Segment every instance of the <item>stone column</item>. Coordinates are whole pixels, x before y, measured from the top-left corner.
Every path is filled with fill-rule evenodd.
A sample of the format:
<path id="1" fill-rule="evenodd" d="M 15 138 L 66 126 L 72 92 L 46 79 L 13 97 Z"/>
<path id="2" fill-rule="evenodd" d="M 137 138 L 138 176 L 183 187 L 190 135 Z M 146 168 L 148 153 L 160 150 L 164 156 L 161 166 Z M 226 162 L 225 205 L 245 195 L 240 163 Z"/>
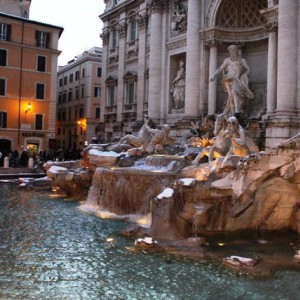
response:
<path id="1" fill-rule="evenodd" d="M 298 27 L 295 25 L 298 24 L 298 5 L 299 1 L 279 1 L 279 20 L 278 43 L 278 72 L 277 95 L 277 112 L 290 113 L 294 114 L 296 106 L 297 69 L 298 65 L 297 54 L 297 44 L 299 39 L 298 32 Z"/>
<path id="2" fill-rule="evenodd" d="M 208 90 L 208 114 L 215 114 L 216 112 L 216 107 L 217 87 L 217 80 L 215 80 L 211 82 L 209 81 Z M 209 42 L 208 45 L 210 46 L 209 65 L 209 80 L 213 77 L 214 72 L 217 70 L 217 47 L 215 42 L 213 41 L 214 42 Z"/>
<path id="3" fill-rule="evenodd" d="M 199 110 L 199 96 L 200 74 L 200 37 L 199 33 L 200 27 L 200 1 L 194 0 L 188 1 L 187 32 L 187 46 L 186 69 L 186 81 L 185 104 L 185 116 L 198 116 Z"/>
<path id="4" fill-rule="evenodd" d="M 276 108 L 276 100 L 277 92 L 276 94 L 277 74 L 277 24 L 274 24 L 274 26 L 267 26 L 266 30 L 270 31 L 269 32 L 268 49 L 268 62 L 267 83 L 267 114 L 274 113 L 274 112 Z"/>
<path id="5" fill-rule="evenodd" d="M 109 33 L 108 29 L 103 29 L 103 31 L 101 35 L 100 36 L 102 40 L 102 46 L 103 44 L 102 53 L 102 71 L 101 92 L 101 96 L 102 102 L 101 100 L 100 119 L 100 123 L 104 123 L 104 117 L 106 102 L 106 92 L 107 92 L 105 80 L 106 80 L 107 72 L 107 62 L 109 42 Z"/>
<path id="6" fill-rule="evenodd" d="M 150 14 L 150 22 L 151 26 L 150 31 L 151 32 L 150 39 L 150 44 L 149 67 L 149 86 L 148 115 L 153 119 L 159 119 L 160 113 L 161 85 L 162 57 L 162 41 L 161 37 L 162 23 L 162 19 L 161 12 L 163 7 L 162 2 L 158 1 L 151 1 L 148 3 L 148 7 Z"/>
<path id="7" fill-rule="evenodd" d="M 121 122 L 122 120 L 122 116 L 124 96 L 124 83 L 123 76 L 125 75 L 124 71 L 125 65 L 125 50 L 126 52 L 125 46 L 126 42 L 125 38 L 126 32 L 126 24 L 124 21 L 123 23 L 119 23 L 117 27 L 119 39 L 118 42 L 119 49 L 118 56 L 119 54 L 118 65 L 118 77 L 117 98 L 117 122 Z"/>
<path id="8" fill-rule="evenodd" d="M 145 77 L 146 55 L 146 38 L 147 30 L 146 32 L 147 22 L 147 16 L 148 15 L 144 14 L 138 16 L 137 20 L 139 32 L 139 43 L 138 50 L 139 48 L 138 57 L 138 71 L 137 94 L 137 120 L 143 120 L 143 115 L 145 96 Z"/>

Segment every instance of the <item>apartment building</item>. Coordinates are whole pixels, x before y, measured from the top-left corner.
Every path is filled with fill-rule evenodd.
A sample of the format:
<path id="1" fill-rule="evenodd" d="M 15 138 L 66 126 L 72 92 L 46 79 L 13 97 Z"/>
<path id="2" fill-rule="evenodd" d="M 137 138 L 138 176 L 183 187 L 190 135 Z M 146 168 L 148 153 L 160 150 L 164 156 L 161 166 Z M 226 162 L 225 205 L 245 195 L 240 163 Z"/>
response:
<path id="1" fill-rule="evenodd" d="M 29 11 L 30 1 L 17 1 L 9 1 L 11 11 L 0 12 L 0 150 L 4 157 L 10 151 L 15 149 L 19 151 L 27 150 L 35 153 L 55 147 L 55 124 L 57 77 L 57 62 L 60 52 L 58 49 L 58 41 L 63 31 L 62 27 L 56 26 L 35 21 L 28 19 L 29 15 Z M 1 1 L 1 8 L 7 8 L 6 1 Z M 25 10 L 22 4 L 26 4 Z"/>
<path id="2" fill-rule="evenodd" d="M 58 75 L 57 102 L 57 111 L 56 138 L 58 147 L 70 150 L 78 150 L 83 149 L 86 144 L 93 142 L 97 139 L 96 129 L 100 119 L 101 91 L 102 69 L 102 49 L 98 47 L 94 47 L 84 52 L 68 62 L 68 64 L 59 68 Z"/>

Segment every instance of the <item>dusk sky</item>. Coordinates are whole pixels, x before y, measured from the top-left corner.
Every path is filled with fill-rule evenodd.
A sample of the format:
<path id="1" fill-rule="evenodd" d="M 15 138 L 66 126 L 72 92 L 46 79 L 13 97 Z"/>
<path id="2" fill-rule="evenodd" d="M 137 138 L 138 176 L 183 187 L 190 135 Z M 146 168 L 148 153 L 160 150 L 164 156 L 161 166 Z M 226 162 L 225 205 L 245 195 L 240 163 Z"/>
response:
<path id="1" fill-rule="evenodd" d="M 102 22 L 98 16 L 104 12 L 105 5 L 103 0 L 50 0 L 32 0 L 30 10 L 30 19 L 36 21 L 43 22 L 49 24 L 63 27 L 64 31 L 59 41 L 59 48 L 62 52 L 59 57 L 58 62 L 59 65 L 64 65 L 76 56 L 86 50 L 95 46 L 102 47 L 102 42 L 99 36 L 102 31 Z"/>

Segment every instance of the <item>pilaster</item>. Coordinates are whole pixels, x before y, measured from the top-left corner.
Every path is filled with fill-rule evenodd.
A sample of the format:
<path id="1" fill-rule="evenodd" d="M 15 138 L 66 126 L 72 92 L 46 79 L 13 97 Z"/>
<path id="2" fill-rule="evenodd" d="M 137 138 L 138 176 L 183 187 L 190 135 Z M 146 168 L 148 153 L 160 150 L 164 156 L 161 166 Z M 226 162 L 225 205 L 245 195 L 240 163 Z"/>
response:
<path id="1" fill-rule="evenodd" d="M 188 1 L 187 28 L 187 47 L 186 70 L 186 87 L 185 108 L 185 112 L 186 116 L 197 116 L 199 112 L 199 100 L 200 68 L 200 37 L 199 33 L 200 27 L 200 1 Z"/>
<path id="2" fill-rule="evenodd" d="M 149 90 L 148 111 L 148 115 L 153 119 L 159 119 L 160 115 L 160 110 L 161 88 L 161 83 L 162 61 L 162 37 L 161 33 L 162 29 L 162 10 L 165 6 L 167 1 L 165 0 L 150 0 L 147 5 L 148 12 L 150 15 L 150 22 L 151 26 L 150 31 L 151 32 L 150 39 L 149 69 Z"/>
<path id="3" fill-rule="evenodd" d="M 124 22 L 118 24 L 116 28 L 117 28 L 119 38 L 118 49 L 118 58 L 119 56 L 118 65 L 118 77 L 117 98 L 117 122 L 121 122 L 122 120 L 123 105 L 124 95 L 124 82 L 123 77 L 125 74 L 125 52 L 126 38 L 125 40 L 127 24 Z"/>
<path id="4" fill-rule="evenodd" d="M 146 13 L 137 16 L 137 20 L 139 33 L 139 38 L 138 45 L 139 49 L 138 58 L 138 70 L 137 93 L 137 120 L 139 121 L 143 120 L 143 115 L 145 96 L 145 77 L 146 55 L 146 39 L 147 29 L 146 31 L 147 25 L 148 17 Z"/>

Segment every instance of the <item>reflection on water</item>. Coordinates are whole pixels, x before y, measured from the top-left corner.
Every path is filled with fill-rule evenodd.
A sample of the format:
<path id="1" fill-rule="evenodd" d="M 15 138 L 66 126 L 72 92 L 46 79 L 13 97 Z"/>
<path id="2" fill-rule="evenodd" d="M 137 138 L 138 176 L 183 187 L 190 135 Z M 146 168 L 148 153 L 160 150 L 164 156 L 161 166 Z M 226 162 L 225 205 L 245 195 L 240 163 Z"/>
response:
<path id="1" fill-rule="evenodd" d="M 184 258 L 161 253 L 137 252 L 133 251 L 133 241 L 117 235 L 127 225 L 120 221 L 104 220 L 78 210 L 78 204 L 48 197 L 48 195 L 18 190 L 15 186 L 1 185 L 0 208 L 0 299 L 191 299 L 298 299 L 300 290 L 299 272 L 293 271 L 278 272 L 271 278 L 260 280 L 249 276 L 241 275 L 217 264 L 206 261 L 195 261 Z"/>

